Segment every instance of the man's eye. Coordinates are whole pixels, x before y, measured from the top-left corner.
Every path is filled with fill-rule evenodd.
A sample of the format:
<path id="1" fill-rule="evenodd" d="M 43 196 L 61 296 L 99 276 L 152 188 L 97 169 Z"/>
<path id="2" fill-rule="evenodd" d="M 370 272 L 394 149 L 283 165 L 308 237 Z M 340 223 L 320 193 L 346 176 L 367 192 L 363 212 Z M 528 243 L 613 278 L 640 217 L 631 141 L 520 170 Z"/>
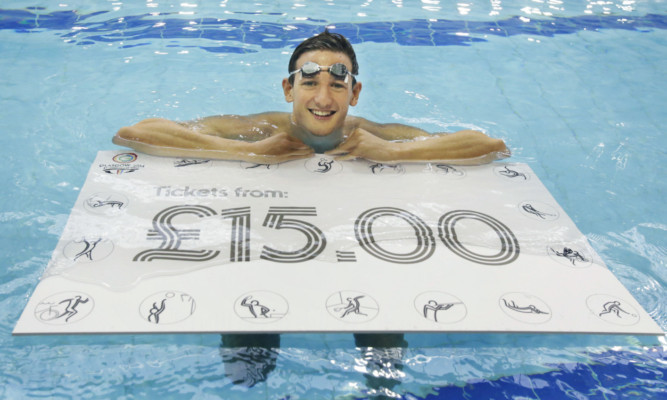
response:
<path id="1" fill-rule="evenodd" d="M 302 84 L 304 86 L 315 86 L 317 83 L 314 81 L 302 81 L 301 85 Z"/>
<path id="2" fill-rule="evenodd" d="M 341 90 L 347 89 L 347 86 L 341 83 L 332 83 L 332 85 L 331 85 L 334 89 Z"/>

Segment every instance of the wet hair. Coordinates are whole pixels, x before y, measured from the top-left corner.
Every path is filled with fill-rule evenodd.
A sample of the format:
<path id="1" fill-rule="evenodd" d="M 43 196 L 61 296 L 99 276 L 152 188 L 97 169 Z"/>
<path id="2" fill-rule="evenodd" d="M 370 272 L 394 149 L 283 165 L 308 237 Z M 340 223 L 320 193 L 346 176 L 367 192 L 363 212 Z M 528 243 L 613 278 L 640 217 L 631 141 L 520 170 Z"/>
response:
<path id="1" fill-rule="evenodd" d="M 298 45 L 291 56 L 288 66 L 288 74 L 296 69 L 296 62 L 301 55 L 307 52 L 321 50 L 343 53 L 348 56 L 352 64 L 352 74 L 358 74 L 359 68 L 354 50 L 350 42 L 343 35 L 336 33 L 331 33 L 326 28 L 323 32 L 307 39 Z M 294 84 L 294 74 L 289 79 L 290 84 Z M 353 85 L 357 82 L 353 76 Z"/>

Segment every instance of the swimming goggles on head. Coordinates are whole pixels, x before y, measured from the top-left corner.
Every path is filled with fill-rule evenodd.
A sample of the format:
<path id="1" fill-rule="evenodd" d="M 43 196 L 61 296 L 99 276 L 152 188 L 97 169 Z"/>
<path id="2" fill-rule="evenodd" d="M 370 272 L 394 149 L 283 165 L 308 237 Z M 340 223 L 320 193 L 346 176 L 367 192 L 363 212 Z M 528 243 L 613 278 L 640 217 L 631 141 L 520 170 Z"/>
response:
<path id="1" fill-rule="evenodd" d="M 311 78 L 318 74 L 322 70 L 328 71 L 335 79 L 342 80 L 347 83 L 348 79 L 348 75 L 353 75 L 347 68 L 345 64 L 341 63 L 337 63 L 330 66 L 321 66 L 314 62 L 306 62 L 301 68 L 294 71 L 290 72 L 289 77 L 301 71 L 303 78 Z"/>

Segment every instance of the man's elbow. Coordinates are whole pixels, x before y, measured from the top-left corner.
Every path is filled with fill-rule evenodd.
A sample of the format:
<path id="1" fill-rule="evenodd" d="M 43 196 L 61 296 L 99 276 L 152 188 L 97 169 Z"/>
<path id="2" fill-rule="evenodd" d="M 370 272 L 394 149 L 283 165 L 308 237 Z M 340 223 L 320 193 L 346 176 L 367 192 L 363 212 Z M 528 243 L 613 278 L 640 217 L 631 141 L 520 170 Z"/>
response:
<path id="1" fill-rule="evenodd" d="M 126 127 L 123 127 L 118 130 L 113 139 L 114 143 L 119 139 L 130 140 L 136 140 L 139 138 L 140 134 L 139 135 L 139 130 L 134 127 L 136 126 L 130 126 Z"/>

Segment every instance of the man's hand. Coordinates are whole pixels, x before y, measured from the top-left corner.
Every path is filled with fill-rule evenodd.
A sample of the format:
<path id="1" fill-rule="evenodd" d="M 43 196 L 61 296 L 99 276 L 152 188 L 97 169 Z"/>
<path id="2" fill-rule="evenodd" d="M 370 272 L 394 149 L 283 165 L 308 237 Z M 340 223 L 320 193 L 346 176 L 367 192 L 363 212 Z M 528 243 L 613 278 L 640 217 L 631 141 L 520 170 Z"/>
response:
<path id="1" fill-rule="evenodd" d="M 397 152 L 399 143 L 391 142 L 380 138 L 362 128 L 356 128 L 345 141 L 336 148 L 325 153 L 328 155 L 335 156 L 337 160 L 348 160 L 358 158 L 363 158 L 372 161 L 380 162 L 391 161 L 401 161 L 396 158 L 398 156 Z"/>
<path id="2" fill-rule="evenodd" d="M 230 160 L 236 160 L 266 164 L 270 164 L 310 157 L 314 151 L 307 145 L 283 132 L 277 133 L 260 140 L 250 141 L 223 138 L 215 135 L 196 131 L 186 125 L 163 119 L 148 119 L 130 127 L 121 128 L 113 139 L 113 143 L 131 148 L 149 154 L 161 156 L 204 158 Z"/>
<path id="3" fill-rule="evenodd" d="M 278 163 L 286 161 L 311 157 L 314 153 L 313 149 L 297 139 L 284 132 L 282 132 L 261 140 L 247 143 L 247 149 L 248 153 L 244 156 L 244 161 L 250 161 L 260 163 Z"/>
<path id="4" fill-rule="evenodd" d="M 474 165 L 487 163 L 510 156 L 510 152 L 502 140 L 491 138 L 479 131 L 466 130 L 448 134 L 438 134 L 419 136 L 406 141 L 387 141 L 362 128 L 357 128 L 352 133 L 341 145 L 325 154 L 336 156 L 338 160 L 344 160 L 356 158 L 364 158 L 371 161 L 380 162 L 389 162 L 434 161 L 460 165 Z"/>

